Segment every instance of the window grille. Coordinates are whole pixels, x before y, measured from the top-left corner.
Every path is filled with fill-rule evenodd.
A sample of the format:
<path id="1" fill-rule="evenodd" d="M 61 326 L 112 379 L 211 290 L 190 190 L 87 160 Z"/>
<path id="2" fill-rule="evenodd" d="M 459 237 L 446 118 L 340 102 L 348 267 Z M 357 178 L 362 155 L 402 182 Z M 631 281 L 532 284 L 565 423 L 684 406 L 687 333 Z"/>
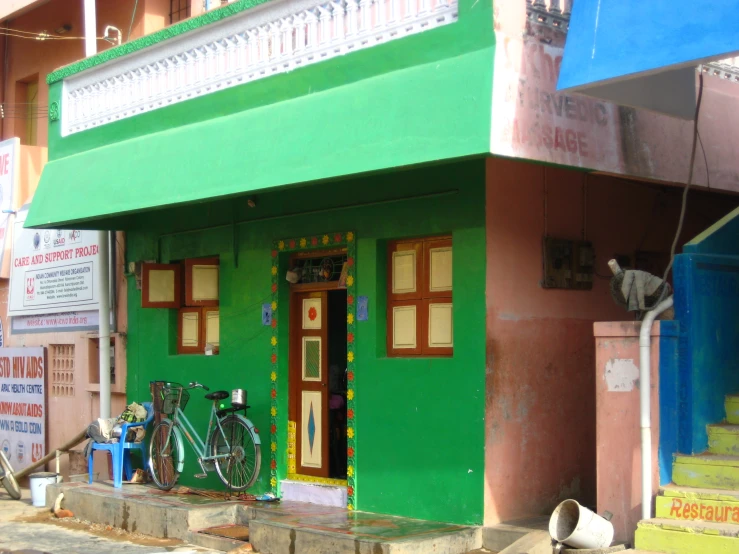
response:
<path id="1" fill-rule="evenodd" d="M 339 254 L 333 255 L 320 256 L 312 258 L 294 259 L 292 270 L 299 275 L 299 284 L 337 281 L 341 280 L 343 270 L 347 261 L 347 254 Z"/>
<path id="2" fill-rule="evenodd" d="M 173 24 L 183 20 L 189 18 L 191 14 L 191 0 L 170 0 L 170 24 Z"/>
<path id="3" fill-rule="evenodd" d="M 51 372 L 51 386 L 52 396 L 59 397 L 71 397 L 75 396 L 75 381 L 74 377 L 75 363 L 75 345 L 65 345 L 53 344 L 49 346 L 49 357 Z"/>

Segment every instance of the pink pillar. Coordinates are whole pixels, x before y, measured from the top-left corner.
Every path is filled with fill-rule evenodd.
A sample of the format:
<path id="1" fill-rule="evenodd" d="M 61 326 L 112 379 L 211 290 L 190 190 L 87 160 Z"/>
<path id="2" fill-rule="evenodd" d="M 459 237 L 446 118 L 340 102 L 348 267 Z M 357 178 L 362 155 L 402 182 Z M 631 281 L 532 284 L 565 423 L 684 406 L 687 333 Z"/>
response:
<path id="1" fill-rule="evenodd" d="M 613 514 L 612 522 L 615 529 L 615 541 L 633 544 L 634 533 L 641 514 L 641 472 L 639 374 L 639 322 L 604 322 L 593 324 L 596 348 L 596 442 L 597 510 L 600 515 L 607 511 Z M 660 322 L 656 321 L 652 329 L 651 364 L 652 460 L 653 494 L 658 493 L 659 483 L 658 448 L 659 442 L 659 350 Z"/>

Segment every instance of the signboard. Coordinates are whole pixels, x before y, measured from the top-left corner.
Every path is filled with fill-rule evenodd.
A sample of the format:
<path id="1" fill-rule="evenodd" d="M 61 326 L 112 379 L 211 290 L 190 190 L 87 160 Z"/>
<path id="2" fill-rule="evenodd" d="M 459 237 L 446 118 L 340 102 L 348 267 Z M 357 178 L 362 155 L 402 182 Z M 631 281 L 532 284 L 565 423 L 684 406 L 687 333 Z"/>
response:
<path id="1" fill-rule="evenodd" d="M 569 17 L 558 10 L 550 10 L 545 3 L 512 0 L 496 3 L 494 23 L 496 36 L 491 127 L 491 154 L 674 183 L 684 183 L 688 178 L 692 137 L 692 122 L 587 96 L 557 90 L 557 82 L 562 66 Z M 697 186 L 709 186 L 713 190 L 739 192 L 739 159 L 736 155 L 736 142 L 726 137 L 736 137 L 739 115 L 735 107 L 739 98 L 739 84 L 730 79 L 705 74 L 701 118 L 701 147 L 695 160 L 693 183 Z M 710 163 L 706 164 L 702 154 L 703 148 Z"/>
<path id="2" fill-rule="evenodd" d="M 0 348 L 0 446 L 16 472 L 29 466 L 42 458 L 46 452 L 46 423 L 45 350 L 42 346 L 32 348 Z"/>
<path id="3" fill-rule="evenodd" d="M 6 237 L 8 230 L 8 219 L 13 206 L 12 201 L 12 195 L 15 188 L 17 165 L 17 158 L 19 150 L 19 140 L 16 138 L 0 142 L 0 250 L 0 267 L 2 267 L 5 249 Z"/>
<path id="4" fill-rule="evenodd" d="M 16 316 L 11 318 L 11 329 L 13 334 L 58 332 L 71 331 L 98 330 L 99 315 L 98 311 L 82 311 L 80 312 L 64 312 L 53 314 L 22 316 Z"/>
<path id="5" fill-rule="evenodd" d="M 39 230 L 23 228 L 27 209 L 18 212 L 13 231 L 13 256 L 11 266 L 8 312 L 9 316 L 36 315 L 66 312 L 76 308 L 87 311 L 97 309 L 99 301 L 99 284 L 96 275 L 99 254 L 98 233 L 94 231 L 68 230 Z"/>

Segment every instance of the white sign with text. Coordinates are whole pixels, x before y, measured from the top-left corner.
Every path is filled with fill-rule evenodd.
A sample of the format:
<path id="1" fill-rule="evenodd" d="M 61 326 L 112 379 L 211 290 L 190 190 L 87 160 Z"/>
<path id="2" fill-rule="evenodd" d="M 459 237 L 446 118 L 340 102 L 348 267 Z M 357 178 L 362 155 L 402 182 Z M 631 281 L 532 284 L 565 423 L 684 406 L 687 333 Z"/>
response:
<path id="1" fill-rule="evenodd" d="M 58 332 L 76 330 L 93 330 L 98 328 L 99 314 L 97 311 L 82 311 L 80 312 L 64 312 L 53 314 L 22 316 L 16 316 L 11 318 L 11 329 L 14 334 L 42 332 Z"/>
<path id="2" fill-rule="evenodd" d="M 18 212 L 13 231 L 13 256 L 11 267 L 8 315 L 13 316 L 50 314 L 69 311 L 75 309 L 88 311 L 97 309 L 99 301 L 99 286 L 96 272 L 99 261 L 98 233 L 94 231 L 68 230 L 40 230 L 23 228 L 27 211 Z"/>
<path id="3" fill-rule="evenodd" d="M 40 460 L 46 454 L 46 440 L 45 436 L 46 426 L 45 354 L 43 346 L 32 348 L 0 348 L 0 446 L 13 467 L 14 471 L 18 471 Z"/>

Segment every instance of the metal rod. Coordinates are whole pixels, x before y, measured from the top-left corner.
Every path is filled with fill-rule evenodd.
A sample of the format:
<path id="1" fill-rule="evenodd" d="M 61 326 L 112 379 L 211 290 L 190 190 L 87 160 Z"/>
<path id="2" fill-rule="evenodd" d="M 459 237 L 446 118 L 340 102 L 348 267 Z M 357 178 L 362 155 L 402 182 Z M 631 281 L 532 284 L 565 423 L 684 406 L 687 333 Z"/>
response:
<path id="1" fill-rule="evenodd" d="M 87 430 L 86 428 L 69 441 L 45 456 L 35 463 L 17 472 L 14 472 L 14 477 L 17 479 L 24 477 L 38 468 L 43 466 L 55 457 L 57 451 L 62 452 L 67 452 L 86 439 L 87 435 Z"/>
<path id="2" fill-rule="evenodd" d="M 100 401 L 100 418 L 107 419 L 111 417 L 110 340 L 110 308 L 109 304 L 108 235 L 108 231 L 98 231 L 98 240 L 100 249 L 98 266 L 99 280 L 99 349 L 99 379 Z"/>
<path id="3" fill-rule="evenodd" d="M 117 271 L 116 267 L 118 255 L 117 248 L 117 233 L 114 231 L 108 231 L 109 247 L 108 263 L 109 281 L 109 293 L 110 303 L 111 325 L 111 331 L 115 333 L 117 330 L 117 288 L 118 284 L 117 277 Z"/>

